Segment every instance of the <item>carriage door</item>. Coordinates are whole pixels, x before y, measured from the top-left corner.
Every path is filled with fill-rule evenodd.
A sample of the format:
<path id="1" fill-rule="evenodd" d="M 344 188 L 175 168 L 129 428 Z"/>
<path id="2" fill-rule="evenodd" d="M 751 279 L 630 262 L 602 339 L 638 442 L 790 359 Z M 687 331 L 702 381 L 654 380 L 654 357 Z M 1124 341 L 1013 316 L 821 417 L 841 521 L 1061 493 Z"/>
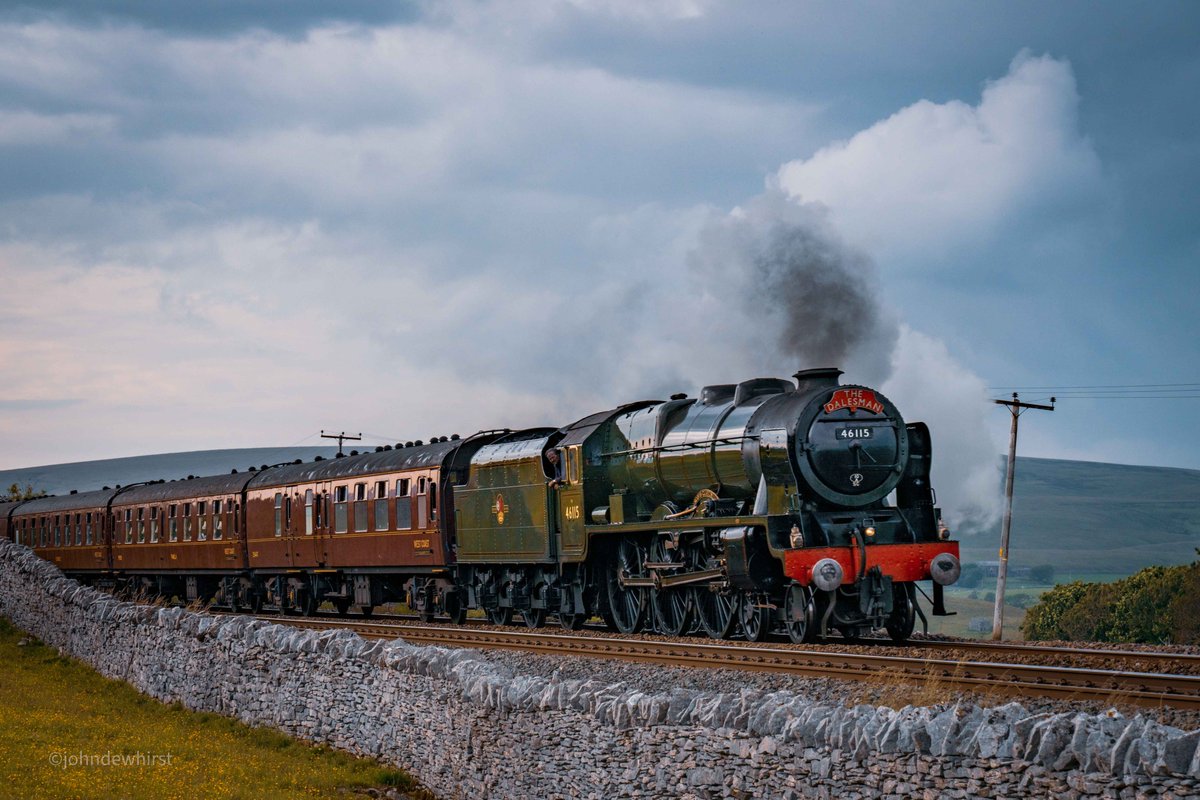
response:
<path id="1" fill-rule="evenodd" d="M 330 503 L 331 486 L 327 483 L 317 483 L 313 489 L 308 489 L 302 497 L 304 505 L 302 529 L 300 534 L 306 541 L 305 545 L 310 553 L 314 564 L 323 567 L 327 565 L 329 560 Z"/>
<path id="2" fill-rule="evenodd" d="M 559 555 L 569 561 L 583 556 L 585 546 L 583 510 L 583 489 L 581 477 L 582 468 L 580 444 L 563 448 L 565 461 L 564 474 L 567 483 L 557 490 L 558 503 Z"/>

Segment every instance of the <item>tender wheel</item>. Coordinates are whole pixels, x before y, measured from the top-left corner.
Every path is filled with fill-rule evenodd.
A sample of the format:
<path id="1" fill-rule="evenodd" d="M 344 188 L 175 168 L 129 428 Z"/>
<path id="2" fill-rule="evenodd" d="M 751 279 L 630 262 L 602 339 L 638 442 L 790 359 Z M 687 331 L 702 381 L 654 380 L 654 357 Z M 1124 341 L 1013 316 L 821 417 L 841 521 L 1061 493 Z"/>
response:
<path id="1" fill-rule="evenodd" d="M 814 614 L 814 604 L 811 591 L 806 587 L 799 584 L 793 584 L 788 589 L 785 596 L 783 620 L 784 626 L 792 642 L 797 643 L 811 642 L 815 639 Z"/>
<path id="2" fill-rule="evenodd" d="M 559 613 L 558 617 L 561 627 L 566 630 L 577 631 L 582 629 L 587 619 L 587 615 L 582 613 L 570 614 L 565 614 Z"/>
<path id="3" fill-rule="evenodd" d="M 546 609 L 531 609 L 522 609 L 522 617 L 527 628 L 534 629 L 538 629 L 544 627 L 546 622 Z"/>
<path id="4" fill-rule="evenodd" d="M 349 598 L 345 598 L 343 599 L 335 599 L 332 601 L 335 609 L 339 616 L 346 617 L 352 604 Z"/>
<path id="5" fill-rule="evenodd" d="M 693 614 L 692 593 L 685 588 L 651 590 L 651 603 L 655 628 L 662 634 L 673 636 L 680 636 L 688 632 L 692 624 Z M 682 562 L 682 556 L 677 549 L 667 549 L 664 540 L 660 538 L 653 543 L 650 559 L 655 562 Z"/>
<path id="6" fill-rule="evenodd" d="M 631 634 L 640 631 L 645 621 L 647 600 L 647 594 L 643 587 L 626 587 L 622 585 L 623 579 L 630 577 L 640 577 L 644 570 L 643 550 L 632 539 L 622 538 L 619 542 L 609 571 L 608 588 L 609 609 L 613 624 L 620 633 Z"/>
<path id="7" fill-rule="evenodd" d="M 495 607 L 486 610 L 486 616 L 491 624 L 499 626 L 505 626 L 511 624 L 513 616 L 513 609 L 510 607 Z"/>
<path id="8" fill-rule="evenodd" d="M 361 614 L 363 618 L 367 619 L 371 618 L 374 611 L 374 605 L 361 605 L 359 606 Z"/>
<path id="9" fill-rule="evenodd" d="M 446 591 L 443 599 L 444 609 L 451 623 L 456 625 L 464 623 L 467 617 L 467 609 L 462 601 L 462 597 L 458 589 Z"/>
<path id="10" fill-rule="evenodd" d="M 771 630 L 771 608 L 766 606 L 766 598 L 760 595 L 749 592 L 743 592 L 738 599 L 738 621 L 740 630 L 747 641 L 758 642 L 764 640 Z"/>
<path id="11" fill-rule="evenodd" d="M 734 612 L 737 601 L 735 596 L 720 592 L 711 591 L 707 587 L 701 586 L 693 588 L 693 593 L 697 614 L 701 627 L 708 636 L 715 639 L 727 639 L 732 635 L 737 618 Z"/>
<path id="12" fill-rule="evenodd" d="M 890 638 L 897 644 L 903 643 L 911 637 L 915 624 L 915 600 L 912 583 L 894 584 L 893 611 L 889 616 L 885 626 Z"/>

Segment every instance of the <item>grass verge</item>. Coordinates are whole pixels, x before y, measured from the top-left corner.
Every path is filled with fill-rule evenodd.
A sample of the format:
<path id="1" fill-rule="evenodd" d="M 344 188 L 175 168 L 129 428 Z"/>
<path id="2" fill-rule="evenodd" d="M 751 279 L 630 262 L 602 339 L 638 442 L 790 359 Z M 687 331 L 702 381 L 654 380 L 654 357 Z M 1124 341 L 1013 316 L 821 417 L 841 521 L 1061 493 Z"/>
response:
<path id="1" fill-rule="evenodd" d="M 0 789 L 0 798 L 123 798 L 127 800 L 162 800 L 204 798 L 349 798 L 370 789 L 396 788 L 417 797 L 433 798 L 407 774 L 372 761 L 305 743 L 268 728 L 253 728 L 216 714 L 191 712 L 178 705 L 167 705 L 143 696 L 127 684 L 105 678 L 88 667 L 26 636 L 6 619 L 0 618 Z"/>

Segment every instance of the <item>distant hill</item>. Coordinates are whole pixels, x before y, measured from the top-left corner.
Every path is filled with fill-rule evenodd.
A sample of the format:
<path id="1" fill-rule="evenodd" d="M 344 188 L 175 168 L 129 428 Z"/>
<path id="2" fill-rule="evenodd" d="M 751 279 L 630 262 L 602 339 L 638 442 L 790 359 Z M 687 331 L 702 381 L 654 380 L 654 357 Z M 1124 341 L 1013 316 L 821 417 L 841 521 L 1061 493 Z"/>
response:
<path id="1" fill-rule="evenodd" d="M 0 492 L 5 492 L 14 482 L 23 488 L 27 485 L 50 494 L 63 495 L 73 490 L 84 491 L 159 479 L 179 479 L 189 475 L 206 476 L 230 473 L 234 468 L 243 473 L 253 466 L 271 465 L 301 459 L 309 462 L 319 455 L 329 459 L 337 453 L 337 447 L 310 446 L 305 447 L 230 449 L 140 456 L 34 467 L 0 471 Z"/>
<path id="2" fill-rule="evenodd" d="M 1200 544 L 1200 471 L 1061 460 L 1018 458 L 1010 562 L 1011 566 L 1053 565 L 1060 578 L 1072 574 L 1118 578 L 1153 564 L 1191 563 Z M 0 471 L 0 490 L 14 483 L 59 494 L 151 480 L 246 471 L 251 466 L 334 456 L 336 447 L 308 447 L 233 449 L 143 456 Z M 999 524 L 991 530 L 962 536 L 963 561 L 993 561 L 997 558 Z"/>
<path id="3" fill-rule="evenodd" d="M 1146 566 L 1188 563 L 1196 559 L 1195 547 L 1200 546 L 1200 471 L 1184 469 L 1031 458 L 1017 458 L 1014 494 L 1014 508 L 1010 548 L 1010 566 L 1054 565 L 1060 576 L 1065 572 L 1090 573 L 1119 577 L 1129 575 Z M 997 524 L 993 529 L 963 538 L 963 561 L 996 561 L 1001 527 Z"/>

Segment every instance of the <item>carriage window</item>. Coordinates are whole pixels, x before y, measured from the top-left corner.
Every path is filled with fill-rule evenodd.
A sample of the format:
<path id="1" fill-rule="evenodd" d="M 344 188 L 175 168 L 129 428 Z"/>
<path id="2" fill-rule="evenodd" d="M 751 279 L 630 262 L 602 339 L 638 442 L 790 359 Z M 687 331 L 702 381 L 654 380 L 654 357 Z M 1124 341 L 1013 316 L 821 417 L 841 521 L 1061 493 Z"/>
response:
<path id="1" fill-rule="evenodd" d="M 213 530 L 213 540 L 222 540 L 224 527 L 223 502 L 220 500 L 213 500 L 213 513 L 214 517 Z"/>
<path id="2" fill-rule="evenodd" d="M 132 513 L 132 509 L 125 509 L 124 513 L 125 543 L 128 544 L 132 543 L 133 532 Z"/>
<path id="3" fill-rule="evenodd" d="M 310 489 L 305 491 L 305 535 L 312 535 L 314 531 L 314 491 Z"/>
<path id="4" fill-rule="evenodd" d="M 145 515 L 145 507 L 137 509 L 138 543 L 144 543 L 146 540 L 145 536 L 146 532 Z"/>
<path id="5" fill-rule="evenodd" d="M 61 543 L 61 537 L 60 518 L 57 514 L 54 518 L 54 522 L 53 533 L 54 537 L 53 541 L 55 546 L 59 546 Z"/>
<path id="6" fill-rule="evenodd" d="M 355 532 L 364 532 L 368 530 L 368 511 L 366 499 L 366 483 L 360 483 L 355 485 L 355 502 L 354 506 L 355 526 Z"/>
<path id="7" fill-rule="evenodd" d="M 285 499 L 284 523 L 285 529 L 290 532 L 292 515 L 292 498 L 289 494 Z"/>
<path id="8" fill-rule="evenodd" d="M 344 486 L 340 486 L 335 488 L 335 493 L 334 516 L 335 514 L 334 527 L 335 533 L 345 533 L 348 529 L 348 487 Z"/>
<path id="9" fill-rule="evenodd" d="M 83 545 L 82 517 L 82 514 L 78 513 L 75 516 L 75 540 L 76 545 Z"/>
<path id="10" fill-rule="evenodd" d="M 427 481 L 426 477 L 423 476 L 418 479 L 418 487 L 417 494 L 425 494 Z"/>
<path id="11" fill-rule="evenodd" d="M 93 544 L 93 514 L 89 511 L 86 515 L 86 536 L 85 540 L 87 545 Z"/>
<path id="12" fill-rule="evenodd" d="M 154 506 L 151 510 L 151 542 L 155 543 L 159 541 L 159 508 Z"/>
<path id="13" fill-rule="evenodd" d="M 410 494 L 410 479 L 404 478 L 397 481 L 396 490 L 396 530 L 403 530 L 412 529 L 412 512 Z"/>
<path id="14" fill-rule="evenodd" d="M 275 521 L 274 534 L 277 538 L 281 536 L 283 527 L 282 516 L 283 494 L 277 492 L 274 496 L 274 515 Z"/>
<path id="15" fill-rule="evenodd" d="M 431 519 L 436 520 L 437 518 L 437 486 L 436 482 L 431 481 L 429 487 L 429 501 L 430 515 Z"/>
<path id="16" fill-rule="evenodd" d="M 174 542 L 178 541 L 178 530 L 177 509 L 177 505 L 171 505 L 168 507 L 169 533 L 169 541 Z"/>
<path id="17" fill-rule="evenodd" d="M 198 526 L 198 532 L 197 541 L 207 541 L 207 529 L 208 525 L 207 512 L 207 501 L 201 501 L 197 503 Z"/>
<path id="18" fill-rule="evenodd" d="M 390 529 L 389 520 L 387 494 L 389 484 L 385 481 L 377 481 L 375 488 L 375 521 L 374 528 L 378 531 L 385 531 Z"/>
<path id="19" fill-rule="evenodd" d="M 192 540 L 192 503 L 185 503 L 183 506 L 183 541 L 187 542 Z"/>
<path id="20" fill-rule="evenodd" d="M 232 506 L 232 523 L 234 538 L 236 538 L 240 531 L 240 504 L 235 502 Z"/>

